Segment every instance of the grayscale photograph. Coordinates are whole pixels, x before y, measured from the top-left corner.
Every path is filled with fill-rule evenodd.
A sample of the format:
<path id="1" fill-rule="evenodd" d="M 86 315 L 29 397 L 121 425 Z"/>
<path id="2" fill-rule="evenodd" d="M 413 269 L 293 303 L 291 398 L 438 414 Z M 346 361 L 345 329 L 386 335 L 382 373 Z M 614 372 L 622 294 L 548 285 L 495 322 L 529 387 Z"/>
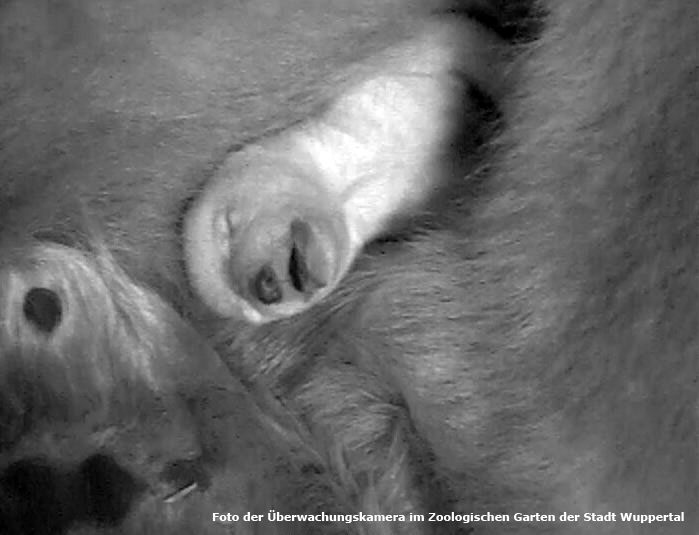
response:
<path id="1" fill-rule="evenodd" d="M 0 0 L 0 535 L 699 535 L 699 1 L 683 0 Z"/>

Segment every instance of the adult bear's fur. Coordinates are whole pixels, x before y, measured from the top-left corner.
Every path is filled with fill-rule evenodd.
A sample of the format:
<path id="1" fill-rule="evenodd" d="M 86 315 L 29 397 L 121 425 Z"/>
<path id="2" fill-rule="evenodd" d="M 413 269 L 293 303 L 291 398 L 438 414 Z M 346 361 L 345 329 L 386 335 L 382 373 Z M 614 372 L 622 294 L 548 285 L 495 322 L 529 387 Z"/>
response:
<path id="1" fill-rule="evenodd" d="M 12 74 L 2 101 L 2 227 L 4 264 L 2 296 L 16 286 L 20 296 L 53 266 L 47 255 L 83 266 L 84 279 L 52 269 L 53 277 L 82 286 L 84 302 L 121 302 L 123 338 L 142 350 L 166 339 L 179 320 L 155 295 L 145 291 L 164 330 L 143 329 L 136 295 L 144 296 L 98 247 L 97 259 L 61 249 L 23 249 L 18 237 L 39 227 L 74 234 L 59 212 L 78 208 L 103 225 L 108 247 L 133 278 L 153 288 L 185 314 L 249 389 L 236 403 L 249 404 L 254 418 L 227 409 L 219 419 L 200 411 L 152 431 L 160 405 L 121 405 L 121 418 L 141 416 L 136 434 L 111 413 L 93 427 L 81 426 L 74 414 L 102 414 L 76 390 L 65 388 L 69 417 L 52 412 L 16 390 L 17 373 L 29 385 L 40 372 L 29 360 L 63 355 L 67 377 L 35 380 L 50 393 L 73 375 L 75 352 L 65 354 L 13 318 L 19 301 L 3 298 L 3 386 L 0 515 L 17 522 L 33 499 L 17 496 L 16 474 L 53 473 L 49 481 L 74 482 L 84 457 L 102 452 L 152 485 L 163 465 L 201 450 L 212 478 L 208 489 L 169 507 L 139 495 L 120 528 L 125 532 L 223 532 L 227 526 L 209 521 L 211 511 L 238 513 L 236 507 L 284 512 L 445 513 L 684 513 L 684 521 L 647 524 L 616 522 L 490 522 L 473 524 L 476 533 L 694 534 L 698 530 L 699 476 L 697 392 L 699 337 L 697 252 L 699 120 L 699 6 L 689 0 L 567 1 L 541 3 L 542 35 L 514 53 L 502 113 L 503 131 L 485 165 L 432 228 L 406 242 L 376 244 L 333 298 L 306 315 L 259 328 L 219 324 L 196 307 L 183 283 L 174 234 L 176 209 L 197 186 L 183 178 L 204 168 L 203 146 L 213 155 L 226 144 L 207 141 L 239 123 L 217 124 L 197 83 L 219 92 L 228 78 L 201 67 L 207 54 L 179 58 L 188 76 L 160 72 L 155 86 L 130 55 L 123 72 L 134 82 L 108 82 L 99 69 L 66 76 L 63 66 L 83 66 L 64 55 L 66 38 L 111 45 L 99 32 L 122 31 L 112 19 L 96 31 L 83 6 L 64 18 L 45 18 L 46 44 L 15 38 L 16 47 L 35 45 L 45 51 L 26 79 L 12 54 L 3 53 L 3 70 Z M 240 532 L 445 533 L 469 530 L 465 523 L 239 524 Z M 206 399 L 205 388 L 181 387 L 196 367 L 184 358 L 175 369 L 153 379 L 156 388 L 134 387 L 134 400 L 157 398 L 152 391 L 185 391 L 187 399 Z M 58 341 L 94 337 L 104 322 L 77 305 L 85 322 L 54 334 Z M 223 456 L 219 431 L 256 437 Z M 42 2 L 5 4 L 2 10 L 24 9 L 41 28 Z M 165 23 L 156 40 L 162 54 L 175 49 L 173 30 Z M 132 95 L 134 100 L 96 112 L 94 104 L 118 103 L 109 93 Z M 214 357 L 202 350 L 193 355 L 209 363 L 205 377 L 218 375 Z M 239 390 L 233 377 L 220 379 L 223 389 Z M 154 456 L 132 458 L 128 443 Z M 66 504 L 58 491 L 41 505 Z M 218 26 L 192 6 L 194 20 Z M 36 515 L 38 526 L 67 527 Z M 112 441 L 95 438 L 108 428 L 117 435 Z M 143 149 L 167 141 L 156 157 Z M 129 366 L 112 362 L 116 374 L 129 373 Z M 158 13 L 140 14 L 157 26 Z M 146 170 L 154 185 L 137 182 Z M 254 83 L 247 98 L 257 107 Z M 196 348 L 206 344 L 189 330 Z M 41 472 L 44 462 L 61 469 Z M 175 415 L 179 403 L 164 401 Z M 69 293 L 67 303 L 81 303 Z"/>

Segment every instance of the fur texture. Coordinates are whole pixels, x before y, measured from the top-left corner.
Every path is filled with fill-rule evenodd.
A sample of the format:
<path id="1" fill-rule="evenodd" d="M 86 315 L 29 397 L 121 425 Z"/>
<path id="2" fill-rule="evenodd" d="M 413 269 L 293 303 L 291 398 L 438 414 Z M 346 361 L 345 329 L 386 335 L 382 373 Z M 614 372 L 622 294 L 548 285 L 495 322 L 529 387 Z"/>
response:
<path id="1" fill-rule="evenodd" d="M 412 32 L 424 19 L 418 8 L 398 2 L 331 3 L 322 16 L 305 2 L 158 4 L 154 7 L 99 1 L 56 4 L 24 1 L 1 5 L 2 77 L 0 332 L 2 394 L 0 401 L 0 525 L 10 533 L 325 533 L 410 533 L 695 534 L 699 528 L 697 379 L 699 336 L 697 252 L 699 119 L 699 6 L 688 0 L 617 2 L 610 0 L 542 2 L 527 12 L 541 14 L 533 34 L 516 33 L 501 110 L 502 134 L 491 143 L 482 165 L 452 186 L 451 199 L 408 239 L 373 244 L 333 296 L 299 316 L 257 327 L 211 318 L 188 292 L 175 228 L 184 203 L 232 146 L 305 116 L 316 107 L 311 95 L 328 95 L 342 83 L 331 74 Z M 649 524 L 617 522 L 355 523 L 213 523 L 212 512 L 265 512 L 272 508 L 287 513 L 583 513 L 685 514 L 684 521 Z M 511 3 L 515 19 L 498 18 L 498 2 L 473 2 L 475 18 L 496 20 L 502 34 L 532 25 Z M 61 298 L 62 314 L 43 316 L 25 304 L 32 288 L 48 288 Z M 88 220 L 101 238 L 76 246 Z M 191 481 L 198 488 L 186 497 L 179 494 Z M 45 244 L 58 235 L 71 246 Z M 40 230 L 39 244 L 26 239 Z"/>

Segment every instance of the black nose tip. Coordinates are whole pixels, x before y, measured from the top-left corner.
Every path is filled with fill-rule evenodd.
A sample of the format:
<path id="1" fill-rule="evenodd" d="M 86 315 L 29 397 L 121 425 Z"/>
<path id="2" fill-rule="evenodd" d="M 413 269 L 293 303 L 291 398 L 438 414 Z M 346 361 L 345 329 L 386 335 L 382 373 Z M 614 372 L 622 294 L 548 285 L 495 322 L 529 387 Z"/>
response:
<path id="1" fill-rule="evenodd" d="M 93 455 L 85 460 L 74 470 L 60 469 L 45 461 L 34 459 L 22 459 L 8 466 L 0 475 L 0 524 L 6 531 L 0 529 L 0 533 L 16 534 L 59 535 L 66 533 L 74 526 L 84 524 L 94 524 L 109 527 L 117 527 L 126 515 L 134 501 L 145 487 L 107 455 Z"/>
<path id="2" fill-rule="evenodd" d="M 27 321 L 40 331 L 49 334 L 60 324 L 62 316 L 62 305 L 59 296 L 53 291 L 49 289 L 39 287 L 30 289 L 25 296 L 23 307 L 23 312 Z"/>

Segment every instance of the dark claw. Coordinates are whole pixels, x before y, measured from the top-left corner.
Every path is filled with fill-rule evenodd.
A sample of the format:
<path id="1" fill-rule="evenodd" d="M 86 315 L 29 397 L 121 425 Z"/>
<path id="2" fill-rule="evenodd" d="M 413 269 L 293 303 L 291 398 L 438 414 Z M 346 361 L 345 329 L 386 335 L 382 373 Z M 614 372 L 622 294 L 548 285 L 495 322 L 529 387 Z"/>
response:
<path id="1" fill-rule="evenodd" d="M 167 490 L 164 499 L 167 503 L 172 503 L 180 500 L 195 490 L 202 492 L 206 490 L 211 484 L 210 478 L 200 459 L 195 459 L 191 460 L 181 460 L 173 462 L 167 466 L 161 475 L 163 482 L 166 486 Z"/>

